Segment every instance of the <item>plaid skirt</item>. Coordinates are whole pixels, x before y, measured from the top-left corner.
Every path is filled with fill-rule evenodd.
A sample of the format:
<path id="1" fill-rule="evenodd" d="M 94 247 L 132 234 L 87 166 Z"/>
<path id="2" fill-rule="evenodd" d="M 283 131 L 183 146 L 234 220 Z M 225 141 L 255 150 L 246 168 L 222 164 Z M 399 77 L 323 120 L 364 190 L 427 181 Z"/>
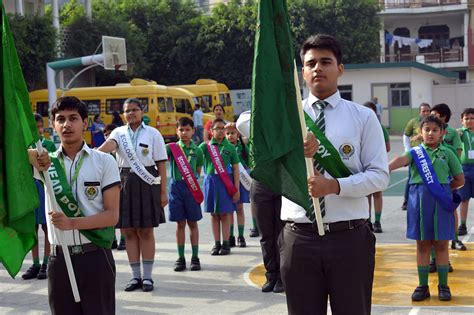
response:
<path id="1" fill-rule="evenodd" d="M 159 224 L 166 222 L 164 210 L 161 206 L 161 200 L 160 196 L 161 190 L 161 185 L 149 185 L 142 180 L 135 174 L 130 172 L 130 168 L 122 168 L 120 173 L 121 177 L 122 187 L 120 195 L 120 213 L 119 220 L 116 226 L 118 228 L 150 228 L 159 226 Z M 156 177 L 160 174 L 154 166 L 146 167 L 149 173 Z"/>

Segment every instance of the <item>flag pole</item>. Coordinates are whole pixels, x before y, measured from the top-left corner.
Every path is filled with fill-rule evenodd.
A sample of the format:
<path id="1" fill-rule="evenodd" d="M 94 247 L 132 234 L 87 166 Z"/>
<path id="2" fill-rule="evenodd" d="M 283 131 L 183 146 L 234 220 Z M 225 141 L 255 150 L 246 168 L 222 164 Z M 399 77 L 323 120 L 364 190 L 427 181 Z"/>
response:
<path id="1" fill-rule="evenodd" d="M 307 129 L 304 117 L 304 113 L 302 103 L 301 93 L 300 90 L 299 81 L 296 69 L 296 62 L 294 59 L 294 80 L 296 93 L 296 97 L 298 110 L 302 133 L 303 139 L 305 139 L 308 132 Z M 325 235 L 324 227 L 323 227 L 321 211 L 318 198 L 312 197 L 312 201 L 313 203 L 316 221 L 317 225 L 318 233 L 321 237 Z M 307 173 L 310 176 L 314 176 L 314 172 L 313 159 L 305 157 L 305 161 Z"/>
<path id="2" fill-rule="evenodd" d="M 52 225 L 53 233 L 55 233 L 59 243 L 62 249 L 65 261 L 70 282 L 75 302 L 78 303 L 81 301 L 76 280 L 68 247 L 64 239 L 64 231 L 58 229 Z M 46 187 L 45 191 L 50 201 L 51 206 L 53 211 L 58 212 L 57 209 L 54 195 L 53 194 L 53 190 L 51 180 L 47 171 L 43 171 L 44 182 Z M 40 139 L 36 144 L 37 149 L 39 154 L 43 153 L 45 149 L 42 144 Z"/>

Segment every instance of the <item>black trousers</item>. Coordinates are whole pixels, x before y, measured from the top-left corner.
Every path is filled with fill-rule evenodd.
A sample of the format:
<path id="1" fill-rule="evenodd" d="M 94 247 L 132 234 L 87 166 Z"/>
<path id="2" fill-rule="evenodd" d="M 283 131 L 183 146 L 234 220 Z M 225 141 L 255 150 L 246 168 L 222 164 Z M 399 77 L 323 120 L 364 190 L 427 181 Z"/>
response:
<path id="1" fill-rule="evenodd" d="M 286 292 L 287 304 L 289 314 L 306 315 L 306 314 L 323 315 L 327 314 L 327 301 L 329 296 L 332 314 L 337 315 L 347 314 L 354 315 L 370 314 L 373 278 L 375 263 L 375 237 L 367 223 L 352 230 L 330 233 L 322 237 L 318 235 L 310 224 L 296 224 L 286 223 L 279 240 L 281 255 L 281 273 Z"/>
<path id="2" fill-rule="evenodd" d="M 52 314 L 62 315 L 91 314 L 115 314 L 115 284 L 116 272 L 114 259 L 110 249 L 100 248 L 94 251 L 71 256 L 72 263 L 81 300 L 81 303 L 75 303 L 69 279 L 63 254 L 61 253 L 56 256 L 51 256 L 49 261 L 48 272 L 48 287 L 49 303 Z"/>
<path id="3" fill-rule="evenodd" d="M 260 233 L 261 237 L 260 241 L 264 264 L 266 271 L 266 276 L 267 280 L 272 281 L 280 278 L 280 257 L 278 245 L 278 238 L 284 224 L 280 219 L 281 205 L 281 196 L 274 193 L 263 184 L 253 179 L 250 194 L 250 198 L 252 206 L 255 210 L 258 229 Z"/>

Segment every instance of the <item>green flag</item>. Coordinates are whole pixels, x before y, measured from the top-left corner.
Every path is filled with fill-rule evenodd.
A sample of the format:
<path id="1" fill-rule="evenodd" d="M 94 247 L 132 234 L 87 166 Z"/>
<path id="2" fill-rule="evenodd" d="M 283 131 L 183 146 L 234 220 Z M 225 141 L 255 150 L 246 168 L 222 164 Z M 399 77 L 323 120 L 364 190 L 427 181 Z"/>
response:
<path id="1" fill-rule="evenodd" d="M 9 28 L 8 19 L 2 4 L 2 71 L 0 87 L 1 91 L 0 106 L 0 261 L 5 267 L 9 274 L 13 277 L 19 272 L 25 256 L 36 243 L 35 222 L 34 209 L 39 205 L 38 193 L 33 180 L 32 168 L 28 160 L 27 150 L 28 146 L 39 139 L 38 133 L 30 104 L 28 93 L 19 62 L 12 35 Z"/>
<path id="2" fill-rule="evenodd" d="M 259 4 L 254 56 L 252 87 L 251 131 L 251 144 L 250 155 L 252 166 L 251 175 L 257 180 L 263 183 L 275 192 L 282 195 L 303 207 L 309 213 L 310 206 L 307 183 L 307 175 L 304 157 L 302 133 L 297 104 L 294 77 L 294 50 L 285 0 L 260 0 Z"/>

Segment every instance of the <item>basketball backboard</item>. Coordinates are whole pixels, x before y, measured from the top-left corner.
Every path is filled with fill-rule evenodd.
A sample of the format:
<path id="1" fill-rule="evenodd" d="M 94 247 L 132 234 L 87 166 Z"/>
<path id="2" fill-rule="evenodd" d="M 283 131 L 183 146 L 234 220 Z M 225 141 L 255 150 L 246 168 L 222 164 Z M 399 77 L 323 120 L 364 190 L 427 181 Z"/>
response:
<path id="1" fill-rule="evenodd" d="M 102 36 L 102 42 L 104 62 L 104 69 L 108 70 L 112 70 L 127 71 L 127 63 L 126 52 L 125 39 L 123 38 L 114 37 L 106 36 Z"/>

